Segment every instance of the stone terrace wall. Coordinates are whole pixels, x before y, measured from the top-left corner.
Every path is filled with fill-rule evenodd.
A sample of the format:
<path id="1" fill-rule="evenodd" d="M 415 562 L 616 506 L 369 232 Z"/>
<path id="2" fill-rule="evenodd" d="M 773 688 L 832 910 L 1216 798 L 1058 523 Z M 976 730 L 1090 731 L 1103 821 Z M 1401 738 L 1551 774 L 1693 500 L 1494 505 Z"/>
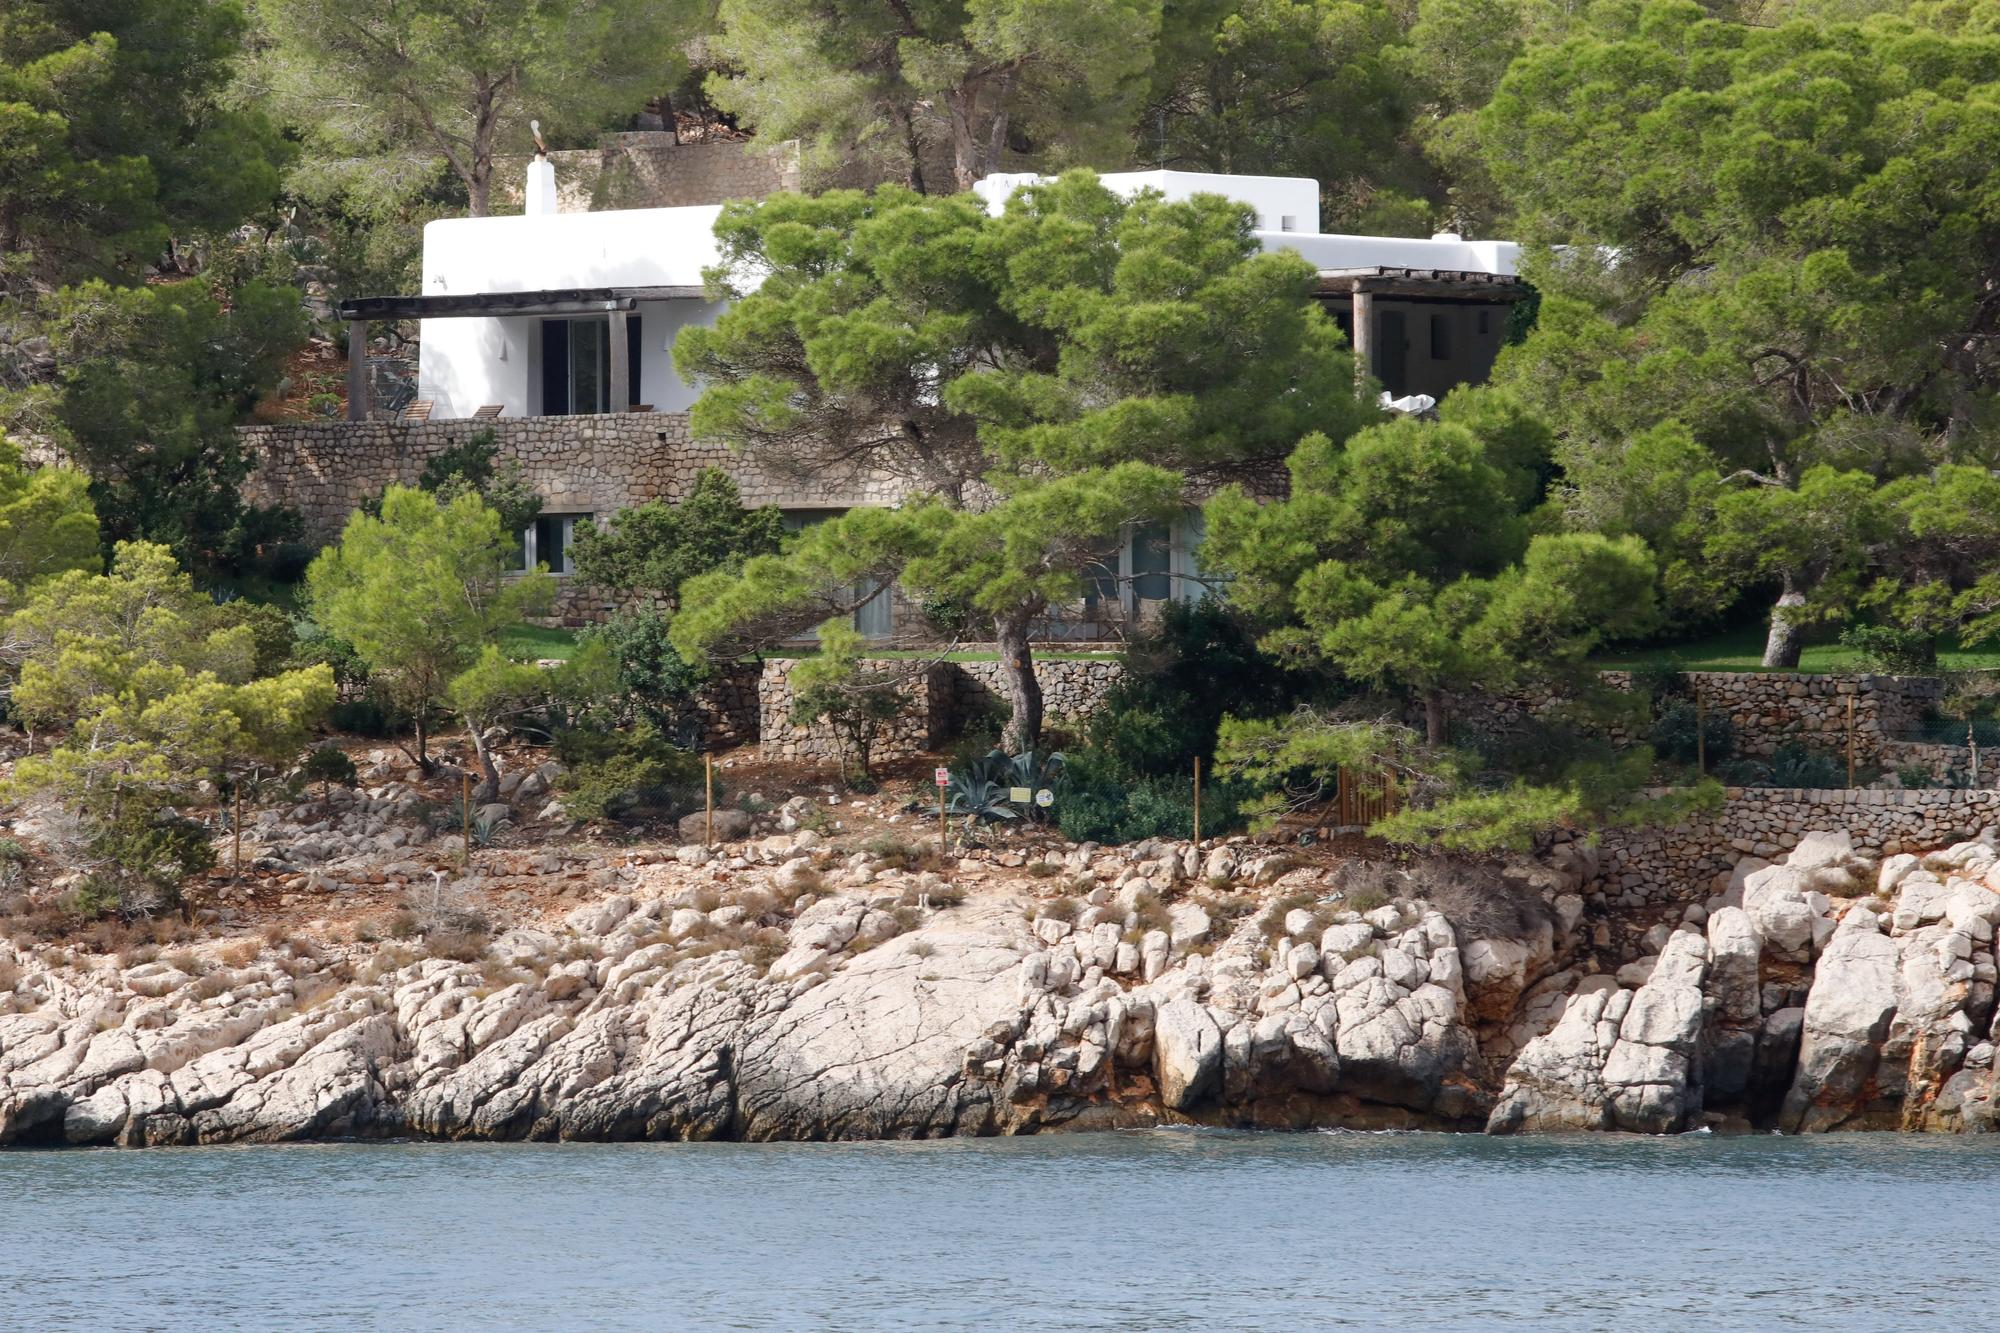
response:
<path id="1" fill-rule="evenodd" d="M 1913 727 L 1945 694 L 1944 681 L 1934 677 L 1745 672 L 1682 672 L 1688 690 L 1699 697 L 1711 713 L 1728 716 L 1740 755 L 1768 756 L 1787 742 L 1798 742 L 1827 753 L 1845 755 L 1848 699 L 1853 698 L 1857 760 L 1863 763 L 1879 763 L 1886 740 Z M 1453 734 L 1499 736 L 1518 734 L 1531 719 L 1570 702 L 1568 694 L 1543 690 L 1455 698 L 1452 703 Z M 1632 672 L 1607 670 L 1599 677 L 1614 689 L 1631 690 Z M 1645 738 L 1613 727 L 1608 738 L 1623 744 Z M 1412 713 L 1411 725 L 1421 725 L 1421 713 Z"/>
<path id="2" fill-rule="evenodd" d="M 1043 693 L 1045 721 L 1077 721 L 1096 711 L 1110 687 L 1123 676 L 1123 665 L 1115 660 L 1053 660 L 1037 658 L 1034 671 Z M 978 712 L 997 704 L 1004 706 L 1005 694 L 999 661 L 953 663 L 958 674 L 957 717 L 960 723 Z"/>
<path id="3" fill-rule="evenodd" d="M 801 187 L 797 142 L 785 141 L 774 148 L 746 142 L 720 140 L 677 144 L 667 131 L 633 131 L 606 135 L 597 149 L 556 150 L 549 155 L 556 170 L 559 213 L 718 204 L 735 199 L 759 199 L 773 193 Z M 504 207 L 521 208 L 527 157 L 496 159 L 495 194 Z"/>
<path id="4" fill-rule="evenodd" d="M 695 704 L 701 723 L 700 747 L 706 750 L 720 750 L 758 742 L 761 733 L 760 688 L 761 671 L 755 663 L 746 663 L 725 668 L 698 692 Z"/>
<path id="5" fill-rule="evenodd" d="M 1832 674 L 1692 672 L 1685 677 L 1711 712 L 1726 712 L 1735 731 L 1739 752 L 1765 757 L 1787 742 L 1799 742 L 1823 751 L 1844 755 L 1848 722 L 1848 699 L 1852 697 L 1856 756 L 1863 763 L 1876 763 L 1886 739 L 1917 724 L 1927 708 L 1942 700 L 1945 684 L 1938 678 Z"/>
<path id="6" fill-rule="evenodd" d="M 392 482 L 413 484 L 427 459 L 490 427 L 502 458 L 518 460 L 548 512 L 609 514 L 654 499 L 683 499 L 704 467 L 720 467 L 737 481 L 746 504 L 794 507 L 839 507 L 892 504 L 903 498 L 905 487 L 895 480 L 870 474 L 823 472 L 808 478 L 762 464 L 721 445 L 692 443 L 685 413 L 621 413 L 405 423 L 386 421 L 273 424 L 240 428 L 240 438 L 255 465 L 243 491 L 254 503 L 291 505 L 304 516 L 309 541 L 323 542 L 336 536 L 353 509 Z"/>
<path id="7" fill-rule="evenodd" d="M 897 688 L 904 704 L 872 745 L 873 761 L 893 760 L 936 750 L 949 741 L 955 717 L 956 685 L 949 664 L 925 664 L 900 660 L 862 661 L 862 671 L 885 674 L 910 673 Z M 844 748 L 831 726 L 821 721 L 799 726 L 790 720 L 793 698 L 788 678 L 800 659 L 770 659 L 764 663 L 758 684 L 760 753 L 767 759 L 830 763 L 840 761 Z"/>
<path id="8" fill-rule="evenodd" d="M 938 750 L 961 734 L 969 715 L 1000 697 L 998 662 L 942 663 L 929 664 L 903 691 L 906 706 L 888 734 L 876 744 L 874 759 L 895 759 Z M 800 728 L 790 722 L 792 695 L 788 681 L 795 659 L 776 659 L 766 662 L 759 684 L 760 747 L 763 757 L 830 762 L 839 757 L 839 741 L 823 722 Z M 1081 718 L 1097 707 L 1107 689 L 1123 671 L 1115 661 L 1040 661 L 1035 668 L 1044 693 L 1046 717 L 1051 721 Z M 890 672 L 912 670 L 918 663 L 892 660 L 865 664 L 866 669 Z"/>
<path id="9" fill-rule="evenodd" d="M 1847 830 L 1857 849 L 1877 857 L 1948 846 L 2000 822 L 2000 791 L 1938 790 L 1901 791 L 1868 789 L 1830 790 L 1730 788 L 1722 811 L 1669 828 L 1611 829 L 1601 834 L 1597 888 L 1622 904 L 1700 901 L 1726 886 L 1728 875 L 1740 857 L 1773 859 L 1789 851 L 1807 832 Z"/>

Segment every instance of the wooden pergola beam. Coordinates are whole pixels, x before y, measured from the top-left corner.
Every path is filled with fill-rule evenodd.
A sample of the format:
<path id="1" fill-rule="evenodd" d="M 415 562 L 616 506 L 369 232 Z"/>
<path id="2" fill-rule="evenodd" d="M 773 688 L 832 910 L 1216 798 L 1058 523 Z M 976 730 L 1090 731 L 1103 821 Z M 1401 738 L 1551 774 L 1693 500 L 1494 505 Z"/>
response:
<path id="1" fill-rule="evenodd" d="M 337 313 L 342 320 L 393 320 L 462 317 L 497 317 L 521 315 L 551 316 L 604 314 L 633 310 L 643 300 L 705 300 L 705 290 L 698 286 L 662 286 L 577 289 L 555 289 L 527 292 L 416 296 L 380 296 L 352 298 L 338 304 Z"/>

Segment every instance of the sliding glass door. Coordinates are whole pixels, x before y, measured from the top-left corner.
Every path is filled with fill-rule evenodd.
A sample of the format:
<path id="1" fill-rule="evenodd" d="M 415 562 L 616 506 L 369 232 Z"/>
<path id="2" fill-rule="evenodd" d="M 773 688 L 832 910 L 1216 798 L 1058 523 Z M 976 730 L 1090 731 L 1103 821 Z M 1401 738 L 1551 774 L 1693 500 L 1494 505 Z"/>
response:
<path id="1" fill-rule="evenodd" d="M 615 407 L 611 403 L 611 354 L 609 322 L 607 318 L 545 319 L 541 321 L 542 415 L 586 414 L 622 411 L 640 402 L 640 317 L 635 314 L 626 317 L 629 402 Z"/>

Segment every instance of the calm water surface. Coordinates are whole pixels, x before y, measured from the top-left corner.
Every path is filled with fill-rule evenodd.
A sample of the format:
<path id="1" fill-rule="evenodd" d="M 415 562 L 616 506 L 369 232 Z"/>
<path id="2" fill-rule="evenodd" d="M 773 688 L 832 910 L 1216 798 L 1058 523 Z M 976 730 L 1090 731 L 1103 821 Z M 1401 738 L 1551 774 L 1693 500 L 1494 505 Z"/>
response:
<path id="1" fill-rule="evenodd" d="M 1991 1212 L 2000 1144 L 1938 1137 L 1487 1140 L 1473 1135 L 1257 1135 L 1179 1130 L 919 1144 L 813 1145 L 329 1145 L 175 1150 L 0 1153 L 0 1329 L 1106 1329 L 1989 1329 L 2000 1327 L 2000 1264 L 1993 1258 Z"/>

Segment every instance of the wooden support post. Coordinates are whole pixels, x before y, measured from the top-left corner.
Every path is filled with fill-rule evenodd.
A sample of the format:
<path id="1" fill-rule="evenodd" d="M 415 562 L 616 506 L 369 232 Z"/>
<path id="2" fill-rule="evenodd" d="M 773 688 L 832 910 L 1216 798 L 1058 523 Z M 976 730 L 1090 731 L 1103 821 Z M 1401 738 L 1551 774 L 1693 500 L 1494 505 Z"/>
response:
<path id="1" fill-rule="evenodd" d="M 712 755 L 704 754 L 705 778 L 705 848 L 712 848 L 714 843 L 713 822 L 714 807 L 713 802 L 713 762 Z"/>
<path id="2" fill-rule="evenodd" d="M 365 320 L 349 320 L 347 329 L 347 419 L 351 421 L 366 421 L 370 414 L 370 397 L 367 348 L 369 323 Z"/>
<path id="3" fill-rule="evenodd" d="M 1352 292 L 1351 303 L 1353 332 L 1352 344 L 1357 382 L 1369 378 L 1374 372 L 1373 293 L 1357 286 Z"/>
<path id="4" fill-rule="evenodd" d="M 1847 766 L 1847 787 L 1851 789 L 1854 785 L 1856 768 L 1854 719 L 1855 709 L 1855 696 L 1850 693 L 1847 697 L 1846 720 Z"/>
<path id="5" fill-rule="evenodd" d="M 462 818 L 462 857 L 465 865 L 469 868 L 471 847 L 472 811 L 470 798 L 471 792 L 471 780 L 469 774 L 462 774 L 461 812 Z"/>
<path id="6" fill-rule="evenodd" d="M 609 313 L 609 413 L 623 413 L 629 411 L 632 401 L 629 373 L 628 324 L 626 311 L 616 310 Z"/>
<path id="7" fill-rule="evenodd" d="M 1697 684 L 1695 696 L 1695 706 L 1697 726 L 1697 753 L 1698 775 L 1706 776 L 1705 729 L 1705 701 Z"/>
<path id="8" fill-rule="evenodd" d="M 240 879 L 241 870 L 242 816 L 242 780 L 239 775 L 234 787 L 234 810 L 232 826 L 232 881 Z"/>
<path id="9" fill-rule="evenodd" d="M 1201 839 L 1201 761 L 1198 754 L 1193 761 L 1193 843 L 1198 849 Z"/>
<path id="10" fill-rule="evenodd" d="M 1970 770 L 1968 776 L 1968 789 L 1979 790 L 1979 752 L 1974 724 L 1969 720 L 1967 734 L 1970 762 Z"/>

